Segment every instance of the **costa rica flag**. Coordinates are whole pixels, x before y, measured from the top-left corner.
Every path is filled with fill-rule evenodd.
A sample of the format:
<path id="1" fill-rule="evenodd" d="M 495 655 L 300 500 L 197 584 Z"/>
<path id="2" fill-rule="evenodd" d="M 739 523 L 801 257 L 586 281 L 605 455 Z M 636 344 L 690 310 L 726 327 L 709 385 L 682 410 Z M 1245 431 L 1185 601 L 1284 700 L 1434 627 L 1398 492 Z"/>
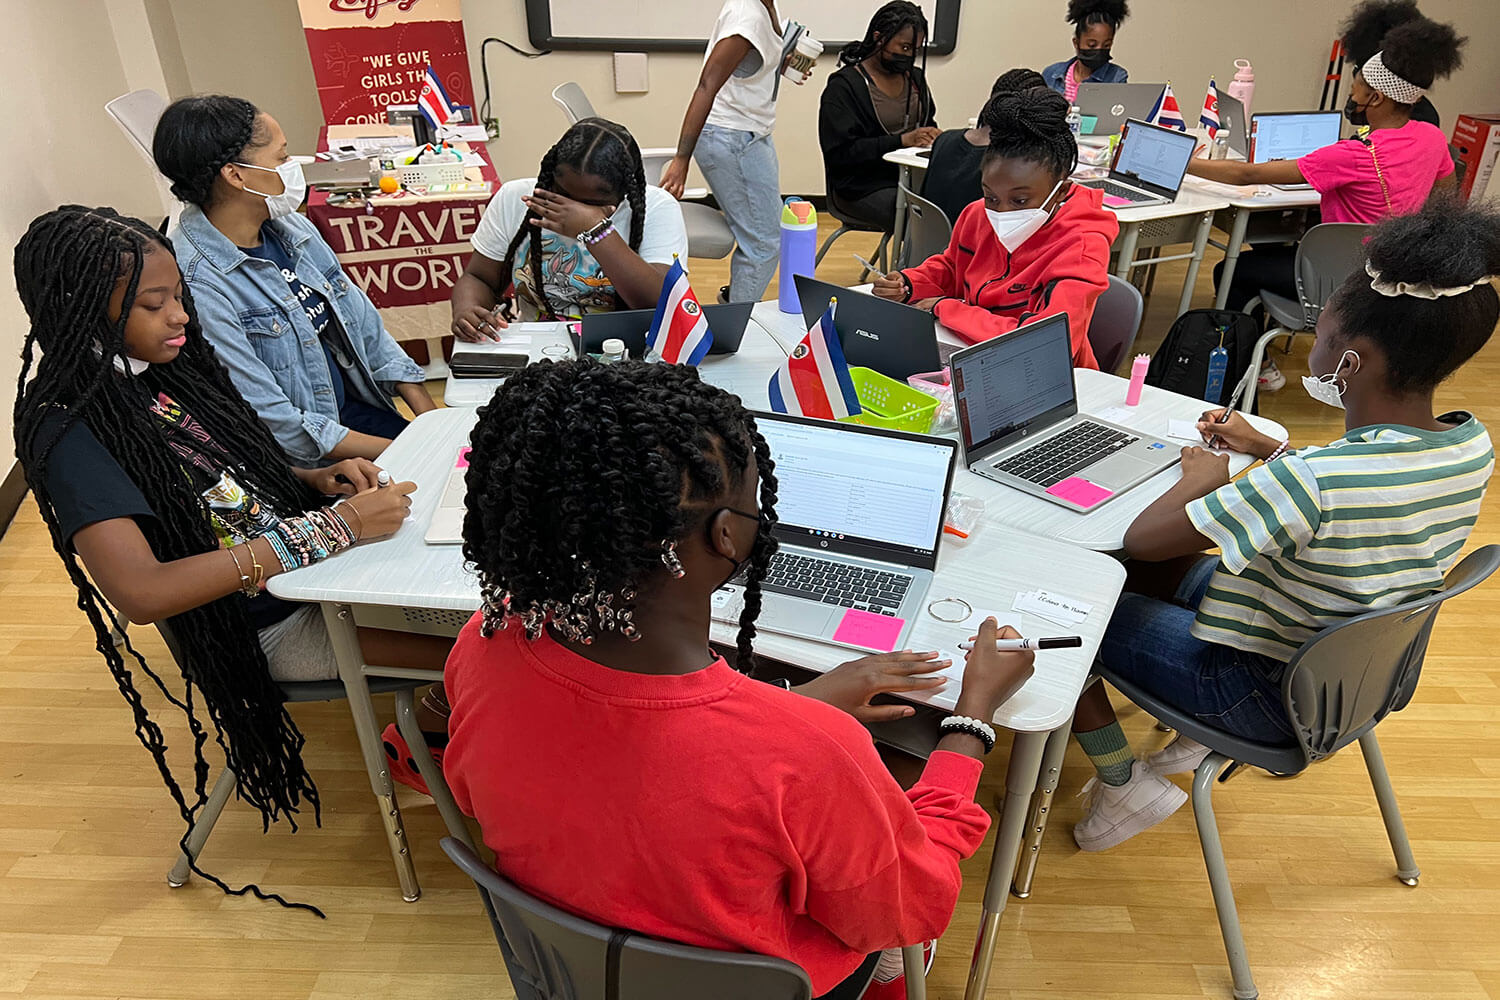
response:
<path id="1" fill-rule="evenodd" d="M 690 286 L 685 270 L 675 257 L 664 279 L 658 305 L 647 334 L 647 360 L 697 366 L 713 345 L 713 337 L 703 311 Z"/>
<path id="2" fill-rule="evenodd" d="M 1200 114 L 1199 124 L 1205 127 L 1210 140 L 1214 139 L 1221 124 L 1219 114 L 1216 81 L 1211 79 L 1205 96 L 1203 108 Z"/>
<path id="3" fill-rule="evenodd" d="M 423 82 L 417 101 L 418 108 L 424 116 L 434 127 L 448 123 L 455 118 L 456 114 L 432 67 L 428 65 L 425 70 Z"/>
<path id="4" fill-rule="evenodd" d="M 771 409 L 776 412 L 827 419 L 836 419 L 859 414 L 862 410 L 834 325 L 836 299 L 830 301 L 825 313 L 772 376 L 768 388 Z"/>
<path id="5" fill-rule="evenodd" d="M 1186 131 L 1186 125 L 1169 81 L 1147 119 L 1149 123 L 1182 131 Z"/>

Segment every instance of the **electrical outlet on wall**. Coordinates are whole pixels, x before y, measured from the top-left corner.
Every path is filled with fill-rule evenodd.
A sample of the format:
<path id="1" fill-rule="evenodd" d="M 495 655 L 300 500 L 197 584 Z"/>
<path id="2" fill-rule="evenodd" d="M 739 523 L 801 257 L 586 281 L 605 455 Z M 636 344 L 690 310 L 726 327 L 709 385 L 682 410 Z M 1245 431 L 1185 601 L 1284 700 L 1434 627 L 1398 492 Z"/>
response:
<path id="1" fill-rule="evenodd" d="M 498 118 L 491 117 L 484 119 L 483 123 L 487 136 L 489 140 L 497 140 L 500 136 L 500 122 Z"/>

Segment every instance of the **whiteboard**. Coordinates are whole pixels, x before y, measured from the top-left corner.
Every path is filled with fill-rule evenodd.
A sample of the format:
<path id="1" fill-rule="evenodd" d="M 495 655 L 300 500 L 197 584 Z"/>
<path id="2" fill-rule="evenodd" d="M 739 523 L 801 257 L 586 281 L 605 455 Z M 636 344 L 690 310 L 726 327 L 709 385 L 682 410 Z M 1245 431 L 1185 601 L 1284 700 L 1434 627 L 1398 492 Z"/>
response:
<path id="1" fill-rule="evenodd" d="M 587 49 L 613 51 L 703 51 L 721 5 L 720 0 L 525 0 L 531 45 L 539 49 Z M 813 36 L 823 42 L 828 53 L 851 41 L 863 38 L 871 16 L 879 4 L 871 0 L 790 0 L 778 5 L 778 13 L 805 24 Z M 924 11 L 931 27 L 929 53 L 942 56 L 954 50 L 960 0 L 914 0 Z"/>

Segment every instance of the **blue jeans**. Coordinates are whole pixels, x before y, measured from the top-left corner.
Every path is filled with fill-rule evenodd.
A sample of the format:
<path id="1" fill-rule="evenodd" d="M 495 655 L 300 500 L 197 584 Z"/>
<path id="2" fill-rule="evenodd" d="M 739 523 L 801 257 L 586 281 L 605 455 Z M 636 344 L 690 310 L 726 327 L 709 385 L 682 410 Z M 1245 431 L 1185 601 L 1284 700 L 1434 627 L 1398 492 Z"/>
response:
<path id="1" fill-rule="evenodd" d="M 781 215 L 782 207 L 777 156 L 771 136 L 704 125 L 693 155 L 724 215 L 737 244 L 732 256 L 729 302 L 752 302 L 761 300 L 778 266 Z"/>
<path id="2" fill-rule="evenodd" d="M 1289 745 L 1296 741 L 1281 701 L 1280 682 L 1286 665 L 1275 658 L 1197 639 L 1189 630 L 1219 560 L 1205 556 L 1187 572 L 1170 602 L 1129 593 L 1123 594 L 1107 628 L 1099 653 L 1101 662 L 1112 671 L 1183 712 L 1243 738 L 1274 745 Z"/>

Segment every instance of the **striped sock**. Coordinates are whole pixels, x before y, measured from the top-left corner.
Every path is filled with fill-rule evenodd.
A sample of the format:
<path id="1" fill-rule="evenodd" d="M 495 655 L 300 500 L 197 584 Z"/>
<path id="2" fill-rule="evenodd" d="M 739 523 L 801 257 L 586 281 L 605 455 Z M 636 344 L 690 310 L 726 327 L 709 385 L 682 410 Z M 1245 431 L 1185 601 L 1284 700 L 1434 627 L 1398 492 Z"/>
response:
<path id="1" fill-rule="evenodd" d="M 1130 779 L 1134 757 L 1120 724 L 1116 721 L 1103 728 L 1087 732 L 1074 732 L 1079 744 L 1091 760 L 1101 781 L 1112 786 L 1125 785 Z"/>

